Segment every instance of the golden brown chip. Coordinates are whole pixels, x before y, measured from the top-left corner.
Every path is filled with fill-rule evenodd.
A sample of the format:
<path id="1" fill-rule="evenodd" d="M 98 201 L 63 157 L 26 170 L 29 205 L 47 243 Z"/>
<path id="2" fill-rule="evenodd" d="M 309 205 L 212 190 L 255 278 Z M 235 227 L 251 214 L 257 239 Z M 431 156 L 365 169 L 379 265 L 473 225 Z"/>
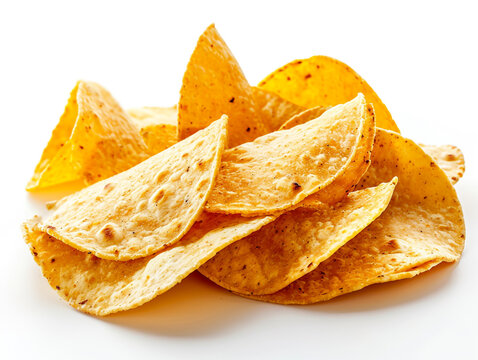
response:
<path id="1" fill-rule="evenodd" d="M 173 145 L 177 142 L 177 106 L 167 108 L 157 107 L 146 107 L 131 109 L 127 111 L 133 121 L 138 126 L 141 135 L 148 148 L 149 153 L 152 155 L 156 154 L 164 150 Z"/>
<path id="2" fill-rule="evenodd" d="M 68 182 L 81 180 L 86 184 L 91 184 L 125 170 L 135 165 L 149 157 L 148 149 L 139 132 L 127 115 L 107 90 L 92 82 L 79 81 L 71 93 L 68 103 L 36 168 L 33 176 L 27 186 L 27 190 L 33 191 Z"/>
<path id="3" fill-rule="evenodd" d="M 204 213 L 201 218 L 179 242 L 157 254 L 144 258 L 123 262 L 100 259 L 90 254 L 76 250 L 51 236 L 38 230 L 34 221 L 24 225 L 24 235 L 36 262 L 40 265 L 43 274 L 54 289 L 72 306 L 84 312 L 96 315 L 104 315 L 137 307 L 170 289 L 225 247 L 274 220 L 273 216 L 257 218 L 246 218 Z"/>
<path id="4" fill-rule="evenodd" d="M 307 59 L 294 61 L 280 68 L 273 72 L 260 82 L 259 87 L 277 94 L 287 100 L 307 108 L 319 106 L 332 106 L 344 103 L 352 99 L 360 92 L 364 94 L 368 102 L 372 103 L 376 112 L 377 127 L 399 131 L 388 110 L 374 91 L 356 72 L 347 65 L 335 59 L 325 56 L 314 56 Z"/>
<path id="5" fill-rule="evenodd" d="M 207 211 L 227 214 L 236 213 L 249 216 L 269 214 L 295 205 L 308 196 L 326 187 L 345 171 L 350 164 L 358 148 L 365 139 L 365 124 L 368 114 L 364 97 L 360 93 L 355 99 L 343 105 L 339 105 L 325 112 L 321 117 L 290 129 L 274 132 L 224 152 L 217 182 L 206 205 Z"/>
<path id="6" fill-rule="evenodd" d="M 178 140 L 184 139 L 199 130 L 204 128 L 223 114 L 227 114 L 229 118 L 229 146 L 232 147 L 250 141 L 266 133 L 262 120 L 257 114 L 252 90 L 235 58 L 213 25 L 210 25 L 200 37 L 188 64 L 183 80 L 178 108 Z"/>
<path id="7" fill-rule="evenodd" d="M 150 255 L 178 241 L 192 226 L 200 214 L 215 182 L 227 136 L 227 116 L 222 117 L 207 128 L 124 172 L 95 184 L 61 200 L 55 205 L 53 213 L 43 222 L 38 225 L 39 229 L 81 251 L 88 251 L 100 258 L 123 261 Z"/>
<path id="8" fill-rule="evenodd" d="M 199 269 L 201 273 L 219 285 L 229 290 L 245 294 L 255 295 L 270 294 L 280 290 L 292 282 L 315 269 L 320 263 L 328 258 L 339 248 L 365 228 L 385 210 L 392 196 L 397 181 L 396 177 L 390 182 L 374 187 L 353 192 L 339 204 L 333 205 L 318 204 L 315 209 L 299 208 L 284 214 L 273 222 L 221 251 Z"/>
<path id="9" fill-rule="evenodd" d="M 307 304 L 325 300 L 360 289 L 372 284 L 412 277 L 443 261 L 452 262 L 459 259 L 464 246 L 465 232 L 462 210 L 454 189 L 446 175 L 437 165 L 418 145 L 394 132 L 378 129 L 372 159 L 372 164 L 361 183 L 362 188 L 371 186 L 397 175 L 399 181 L 389 206 L 383 214 L 357 236 L 346 244 L 313 271 L 297 280 L 282 290 L 271 295 L 253 296 L 254 299 L 285 304 Z"/>
<path id="10" fill-rule="evenodd" d="M 252 87 L 253 96 L 258 110 L 257 114 L 262 120 L 267 132 L 277 131 L 284 123 L 295 115 L 301 113 L 306 109 L 303 107 L 290 102 L 282 98 L 276 94 L 257 87 Z M 322 114 L 318 114 L 315 118 L 320 116 Z"/>
<path id="11" fill-rule="evenodd" d="M 452 184 L 456 184 L 463 175 L 465 171 L 465 166 L 464 155 L 458 147 L 451 145 L 428 145 L 420 144 L 423 150 L 435 160 L 442 170 L 446 173 Z"/>

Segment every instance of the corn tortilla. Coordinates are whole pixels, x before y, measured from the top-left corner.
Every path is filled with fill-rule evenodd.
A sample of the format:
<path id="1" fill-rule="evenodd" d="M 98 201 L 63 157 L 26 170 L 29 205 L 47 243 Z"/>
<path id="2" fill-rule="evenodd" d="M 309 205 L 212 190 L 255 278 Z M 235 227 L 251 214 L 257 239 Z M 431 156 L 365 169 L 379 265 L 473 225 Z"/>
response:
<path id="1" fill-rule="evenodd" d="M 458 147 L 451 145 L 428 145 L 420 144 L 423 150 L 435 160 L 442 170 L 446 173 L 452 184 L 456 184 L 460 178 L 464 175 L 465 170 L 465 166 L 464 155 Z"/>
<path id="2" fill-rule="evenodd" d="M 150 157 L 147 146 L 135 125 L 131 122 L 128 116 L 108 91 L 96 83 L 83 81 L 79 81 L 72 91 L 64 112 L 49 141 L 35 170 L 32 178 L 25 188 L 29 191 L 34 191 L 73 181 L 81 181 L 86 185 L 92 184 L 125 170 Z"/>
<path id="3" fill-rule="evenodd" d="M 277 131 L 261 137 L 252 142 L 225 151 L 216 184 L 206 205 L 206 211 L 230 214 L 237 213 L 247 216 L 254 216 L 268 214 L 296 205 L 305 198 L 327 186 L 349 166 L 357 149 L 365 138 L 364 134 L 366 130 L 364 124 L 368 115 L 364 96 L 360 94 L 354 99 L 343 105 L 339 105 L 327 111 L 319 118 L 287 130 Z"/>
<path id="4" fill-rule="evenodd" d="M 246 218 L 204 213 L 182 240 L 174 245 L 154 255 L 134 260 L 122 262 L 100 259 L 91 254 L 79 251 L 67 245 L 44 232 L 38 230 L 38 225 L 35 220 L 24 224 L 24 236 L 36 261 L 50 284 L 70 305 L 79 310 L 94 315 L 105 315 L 134 308 L 165 292 L 177 284 L 220 250 L 274 220 L 273 216 L 257 218 Z"/>
<path id="5" fill-rule="evenodd" d="M 152 157 L 131 169 L 95 184 L 63 199 L 56 203 L 50 216 L 38 225 L 39 229 L 81 251 L 88 251 L 100 258 L 125 261 L 150 255 L 176 242 L 188 231 L 200 214 L 215 182 L 227 136 L 227 117 L 224 116 L 204 130 Z"/>
<path id="6" fill-rule="evenodd" d="M 277 94 L 283 98 L 299 105 L 309 108 L 320 106 L 333 106 L 347 102 L 354 98 L 359 92 L 364 94 L 368 102 L 372 103 L 376 112 L 377 126 L 399 132 L 398 128 L 386 107 L 375 92 L 363 78 L 347 65 L 335 59 L 325 56 L 314 56 L 307 59 L 293 61 L 286 65 L 274 71 L 259 83 L 259 87 Z"/>

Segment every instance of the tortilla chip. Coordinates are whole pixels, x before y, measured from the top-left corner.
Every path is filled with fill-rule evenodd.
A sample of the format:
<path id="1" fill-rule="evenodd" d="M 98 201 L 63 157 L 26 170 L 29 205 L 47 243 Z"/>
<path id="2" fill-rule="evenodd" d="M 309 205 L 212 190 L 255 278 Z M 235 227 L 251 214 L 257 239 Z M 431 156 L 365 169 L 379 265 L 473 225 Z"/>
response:
<path id="1" fill-rule="evenodd" d="M 141 135 L 148 148 L 149 153 L 153 155 L 162 151 L 173 145 L 177 142 L 177 106 L 167 108 L 155 107 L 146 107 L 131 109 L 127 111 L 133 121 L 138 127 Z"/>
<path id="2" fill-rule="evenodd" d="M 229 146 L 232 147 L 250 141 L 267 132 L 260 118 L 256 113 L 256 107 L 253 96 L 252 90 L 235 58 L 213 25 L 210 25 L 200 37 L 188 64 L 183 80 L 178 109 L 178 139 L 181 140 L 204 128 L 223 114 L 227 114 L 229 118 Z"/>
<path id="3" fill-rule="evenodd" d="M 100 258 L 123 261 L 147 256 L 175 243 L 189 230 L 203 210 L 204 205 L 214 185 L 227 136 L 227 117 L 225 115 L 207 128 L 124 172 L 95 184 L 57 202 L 52 213 L 45 221 L 38 225 L 39 229 L 81 251 L 88 251 Z"/>
<path id="4" fill-rule="evenodd" d="M 420 144 L 423 150 L 435 160 L 442 170 L 446 173 L 452 184 L 456 184 L 460 178 L 464 175 L 465 170 L 465 166 L 464 155 L 458 147 L 451 145 L 428 145 Z"/>
<path id="5" fill-rule="evenodd" d="M 376 112 L 377 127 L 388 129 L 399 132 L 398 128 L 387 109 L 375 92 L 356 72 L 347 65 L 335 59 L 325 56 L 315 56 L 308 59 L 294 61 L 276 70 L 259 83 L 259 87 L 277 94 L 287 100 L 307 108 L 319 106 L 332 106 L 344 103 L 352 99 L 360 92 L 364 94 L 368 102 L 372 103 Z"/>
<path id="6" fill-rule="evenodd" d="M 278 130 L 281 126 L 285 122 L 295 115 L 301 113 L 306 109 L 303 107 L 290 102 L 273 93 L 257 87 L 252 87 L 253 96 L 258 110 L 258 115 L 262 120 L 267 131 L 270 132 Z M 315 118 L 320 116 L 322 114 L 318 114 Z"/>
<path id="7" fill-rule="evenodd" d="M 246 218 L 204 213 L 201 218 L 184 237 L 181 241 L 157 254 L 140 259 L 122 262 L 101 259 L 87 253 L 76 250 L 51 236 L 36 229 L 35 221 L 24 225 L 24 235 L 36 262 L 40 265 L 43 274 L 54 289 L 72 306 L 81 311 L 96 315 L 104 315 L 137 307 L 170 289 L 225 247 L 274 220 L 273 216 L 258 218 Z"/>
<path id="8" fill-rule="evenodd" d="M 343 245 L 355 236 L 380 215 L 386 208 L 392 196 L 397 181 L 395 177 L 391 182 L 382 184 L 376 187 L 360 190 L 352 193 L 340 203 L 332 206 L 319 203 L 312 209 L 299 208 L 284 214 L 276 220 L 245 238 L 227 247 L 202 266 L 199 271 L 208 278 L 226 289 L 245 294 L 254 295 L 270 294 L 280 290 L 299 278 L 315 269 L 320 263 L 328 258 Z"/>
<path id="9" fill-rule="evenodd" d="M 88 185 L 109 177 L 127 169 L 139 163 L 149 157 L 148 149 L 137 129 L 123 110 L 110 93 L 99 85 L 91 82 L 79 81 L 71 93 L 68 103 L 36 168 L 33 176 L 26 188 L 29 192 L 68 182 L 81 180 Z"/>
<path id="10" fill-rule="evenodd" d="M 341 175 L 350 164 L 358 147 L 364 139 L 365 123 L 367 117 L 366 104 L 363 95 L 359 94 L 355 99 L 343 105 L 339 105 L 325 112 L 321 117 L 290 129 L 274 132 L 232 149 L 225 150 L 216 184 L 206 205 L 206 211 L 230 214 L 237 213 L 247 216 L 270 214 L 294 206 L 308 196 L 324 188 Z"/>
<path id="11" fill-rule="evenodd" d="M 429 156 L 415 143 L 393 132 L 377 129 L 376 137 L 371 166 L 361 183 L 361 187 L 373 186 L 393 176 L 398 176 L 399 182 L 389 205 L 383 214 L 357 236 L 346 244 L 313 271 L 292 283 L 280 291 L 270 295 L 251 297 L 255 299 L 284 304 L 307 304 L 330 299 L 337 296 L 361 289 L 369 285 L 412 277 L 443 261 L 450 262 L 459 260 L 464 246 L 465 232 L 462 210 L 455 191 L 445 174 Z"/>

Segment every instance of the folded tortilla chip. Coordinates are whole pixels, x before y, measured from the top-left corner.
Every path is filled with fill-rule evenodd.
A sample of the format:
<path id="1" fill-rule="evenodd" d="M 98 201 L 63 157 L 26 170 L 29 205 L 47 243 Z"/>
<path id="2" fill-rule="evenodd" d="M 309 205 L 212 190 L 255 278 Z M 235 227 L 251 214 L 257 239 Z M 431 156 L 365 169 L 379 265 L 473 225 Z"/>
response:
<path id="1" fill-rule="evenodd" d="M 465 228 L 461 206 L 454 189 L 447 177 L 430 156 L 412 141 L 390 131 L 377 129 L 376 137 L 371 166 L 361 183 L 361 187 L 367 188 L 394 176 L 398 177 L 399 181 L 389 205 L 383 214 L 357 236 L 346 244 L 313 271 L 295 281 L 280 291 L 270 295 L 256 296 L 250 297 L 259 300 L 287 304 L 307 304 L 330 299 L 337 296 L 361 289 L 369 285 L 412 277 L 441 262 L 453 262 L 459 259 L 463 250 L 465 238 Z"/>
<path id="2" fill-rule="evenodd" d="M 81 251 L 88 251 L 100 258 L 125 261 L 150 255 L 178 241 L 192 226 L 200 214 L 215 182 L 227 136 L 227 116 L 223 117 L 201 131 L 126 171 L 88 187 L 57 202 L 51 215 L 44 221 L 38 225 L 38 229 Z"/>
<path id="3" fill-rule="evenodd" d="M 221 251 L 199 269 L 201 273 L 219 285 L 227 289 L 244 294 L 255 295 L 270 294 L 280 290 L 294 281 L 315 269 L 320 263 L 328 258 L 343 245 L 355 236 L 380 215 L 386 208 L 392 196 L 397 181 L 395 177 L 391 182 L 374 187 L 353 192 L 340 203 L 332 206 L 321 203 L 310 209 L 299 208 L 284 214 L 273 222 Z"/>
<path id="4" fill-rule="evenodd" d="M 274 220 L 274 215 L 258 218 L 246 218 L 204 213 L 199 220 L 179 242 L 159 253 L 144 258 L 123 262 L 100 259 L 90 254 L 76 250 L 42 231 L 38 231 L 38 224 L 34 221 L 24 224 L 24 236 L 36 261 L 50 284 L 70 305 L 81 311 L 96 315 L 104 315 L 137 307 L 170 289 L 225 247 Z"/>
<path id="5" fill-rule="evenodd" d="M 374 91 L 365 80 L 347 65 L 335 59 L 325 56 L 314 56 L 308 59 L 296 60 L 274 71 L 259 83 L 259 87 L 277 94 L 287 100 L 307 108 L 319 106 L 332 106 L 344 103 L 352 99 L 360 92 L 364 94 L 368 102 L 372 103 L 376 112 L 377 127 L 388 129 L 399 132 L 398 128 L 393 120 L 389 111 Z"/>
<path id="6" fill-rule="evenodd" d="M 206 205 L 206 209 L 211 212 L 231 214 L 237 213 L 247 216 L 254 216 L 268 214 L 294 206 L 305 198 L 330 184 L 348 168 L 361 142 L 366 141 L 364 132 L 369 131 L 364 125 L 368 116 L 367 107 L 363 95 L 359 94 L 355 99 L 343 105 L 339 105 L 327 111 L 319 118 L 287 130 L 277 131 L 261 137 L 253 141 L 225 151 L 216 184 Z"/>
<path id="7" fill-rule="evenodd" d="M 294 116 L 306 110 L 305 108 L 290 102 L 282 98 L 276 94 L 257 87 L 252 87 L 253 95 L 257 109 L 258 116 L 262 119 L 267 132 L 277 131 L 285 122 Z M 322 114 L 318 114 L 314 118 L 318 117 Z"/>
<path id="8" fill-rule="evenodd" d="M 311 120 L 315 119 L 319 117 L 326 111 L 331 107 L 317 106 L 312 108 L 304 110 L 304 111 L 293 116 L 287 121 L 280 126 L 279 130 L 289 129 L 297 125 L 303 124 Z"/>
<path id="9" fill-rule="evenodd" d="M 456 184 L 463 175 L 465 171 L 465 166 L 464 155 L 458 147 L 451 145 L 428 145 L 420 144 L 423 150 L 435 160 L 442 170 L 446 173 L 452 184 Z"/>
<path id="10" fill-rule="evenodd" d="M 37 190 L 64 183 L 75 181 L 83 181 L 86 185 L 94 183 L 134 166 L 149 157 L 148 149 L 138 130 L 120 106 L 107 90 L 97 84 L 91 82 L 79 81 L 71 93 L 68 103 L 36 168 L 33 176 L 26 188 L 29 191 Z"/>
<path id="11" fill-rule="evenodd" d="M 232 147 L 250 141 L 267 132 L 261 119 L 257 114 L 252 90 L 235 58 L 213 25 L 210 25 L 200 37 L 188 64 L 183 80 L 178 107 L 178 139 L 181 140 L 204 128 L 223 114 L 227 114 L 229 118 L 229 146 Z"/>
<path id="12" fill-rule="evenodd" d="M 137 125 L 150 154 L 153 155 L 162 151 L 173 145 L 177 142 L 177 106 L 165 108 L 159 107 L 146 107 L 130 109 L 127 111 L 134 123 Z"/>

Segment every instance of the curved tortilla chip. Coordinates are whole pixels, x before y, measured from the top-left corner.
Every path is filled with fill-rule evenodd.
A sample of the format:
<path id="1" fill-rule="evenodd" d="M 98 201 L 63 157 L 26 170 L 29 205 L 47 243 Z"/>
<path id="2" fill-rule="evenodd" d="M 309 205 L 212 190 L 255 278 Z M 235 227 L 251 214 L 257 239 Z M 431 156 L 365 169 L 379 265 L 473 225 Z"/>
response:
<path id="1" fill-rule="evenodd" d="M 141 162 L 149 157 L 148 149 L 139 132 L 127 115 L 109 92 L 99 85 L 92 82 L 79 81 L 71 93 L 68 103 L 36 168 L 33 176 L 26 188 L 29 192 L 68 182 L 81 180 L 88 185 L 109 177 L 127 169 Z"/>
<path id="2" fill-rule="evenodd" d="M 442 170 L 446 173 L 452 184 L 456 184 L 463 175 L 465 171 L 465 166 L 464 155 L 458 147 L 451 145 L 428 145 L 420 144 L 423 150 L 435 160 Z"/>
<path id="3" fill-rule="evenodd" d="M 450 262 L 459 260 L 464 246 L 465 232 L 462 210 L 455 191 L 446 175 L 428 155 L 415 143 L 393 132 L 377 129 L 371 167 L 364 177 L 361 186 L 365 187 L 372 186 L 393 176 L 397 176 L 399 181 L 389 206 L 383 214 L 357 236 L 346 244 L 313 271 L 292 283 L 280 291 L 270 295 L 252 296 L 253 299 L 285 304 L 307 304 L 327 300 L 340 295 L 361 289 L 369 285 L 412 277 L 443 261 Z"/>
<path id="4" fill-rule="evenodd" d="M 88 251 L 101 258 L 122 261 L 147 256 L 175 243 L 189 230 L 203 210 L 204 205 L 214 185 L 227 135 L 227 117 L 224 116 L 204 130 L 152 157 L 131 169 L 84 189 L 59 201 L 54 207 L 54 211 L 45 221 L 38 225 L 39 229 L 81 251 Z"/>
<path id="5" fill-rule="evenodd" d="M 137 307 L 170 289 L 225 247 L 274 220 L 273 216 L 258 218 L 246 218 L 204 213 L 201 218 L 179 242 L 157 254 L 140 259 L 122 262 L 101 259 L 87 253 L 76 250 L 51 236 L 36 229 L 35 221 L 24 225 L 24 237 L 30 248 L 35 260 L 40 266 L 43 274 L 54 289 L 72 306 L 81 311 L 96 315 L 104 315 Z"/>
<path id="6" fill-rule="evenodd" d="M 225 151 L 216 184 L 206 205 L 207 211 L 221 213 L 239 213 L 247 216 L 269 214 L 296 205 L 305 198 L 327 186 L 349 166 L 360 143 L 364 140 L 364 124 L 368 115 L 364 96 L 359 94 L 355 99 L 343 105 L 336 106 L 324 113 L 321 117 L 290 129 L 274 132 L 232 149 Z"/>
<path id="7" fill-rule="evenodd" d="M 332 106 L 344 103 L 354 98 L 359 92 L 364 94 L 368 102 L 372 103 L 376 112 L 377 126 L 399 132 L 398 128 L 393 120 L 389 111 L 374 91 L 365 80 L 347 65 L 335 59 L 325 56 L 314 56 L 308 59 L 296 60 L 280 68 L 273 72 L 260 82 L 259 87 L 277 94 L 287 100 L 307 108 L 318 106 Z"/>
<path id="8" fill-rule="evenodd" d="M 321 116 L 324 112 L 331 108 L 330 107 L 319 106 L 305 110 L 302 112 L 297 114 L 292 117 L 287 121 L 280 126 L 279 130 L 284 130 L 292 128 L 297 125 L 300 125 Z"/>
<path id="9" fill-rule="evenodd" d="M 299 208 L 282 215 L 273 222 L 221 251 L 198 270 L 217 284 L 229 290 L 245 294 L 254 295 L 270 294 L 280 290 L 299 278 L 315 269 L 320 263 L 328 258 L 343 245 L 355 236 L 380 215 L 386 208 L 392 196 L 397 181 L 396 177 L 389 183 L 385 183 L 375 187 L 353 192 L 340 203 L 333 206 L 320 204 L 314 209 Z"/>
<path id="10" fill-rule="evenodd" d="M 256 107 L 253 96 L 252 90 L 235 58 L 213 25 L 210 25 L 200 37 L 188 64 L 183 80 L 178 107 L 178 139 L 181 140 L 204 128 L 223 114 L 227 114 L 229 118 L 229 148 L 250 141 L 267 132 L 260 117 L 256 113 Z"/>
<path id="11" fill-rule="evenodd" d="M 134 123 L 137 125 L 150 154 L 153 155 L 162 151 L 173 145 L 177 142 L 177 106 L 167 108 L 155 107 L 146 107 L 131 109 L 127 111 Z"/>
<path id="12" fill-rule="evenodd" d="M 257 87 L 252 87 L 253 96 L 258 110 L 258 115 L 262 120 L 267 131 L 270 132 L 278 130 L 284 123 L 295 115 L 301 113 L 306 109 L 303 107 L 290 102 L 282 98 L 276 94 Z M 318 114 L 315 118 L 319 117 L 322 114 Z"/>

